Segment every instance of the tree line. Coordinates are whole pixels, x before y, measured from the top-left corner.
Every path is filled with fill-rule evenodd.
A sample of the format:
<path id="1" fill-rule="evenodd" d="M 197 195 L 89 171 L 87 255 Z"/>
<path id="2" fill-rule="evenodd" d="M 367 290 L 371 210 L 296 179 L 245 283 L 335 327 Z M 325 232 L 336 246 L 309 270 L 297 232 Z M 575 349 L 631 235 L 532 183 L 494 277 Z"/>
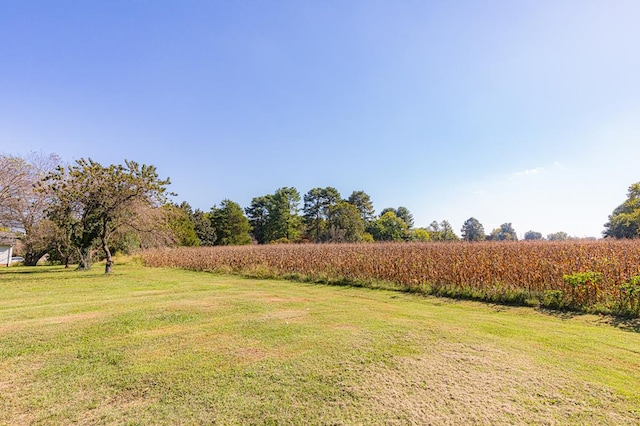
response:
<path id="1" fill-rule="evenodd" d="M 434 221 L 425 228 L 415 228 L 412 212 L 404 206 L 384 208 L 377 214 L 371 198 L 364 190 L 354 190 L 346 199 L 333 187 L 315 187 L 303 195 L 294 187 L 283 187 L 270 194 L 254 197 L 246 208 L 227 198 L 207 211 L 193 209 L 186 201 L 179 204 L 170 202 L 169 179 L 160 178 L 155 167 L 125 160 L 124 164 L 105 166 L 91 159 L 81 159 L 70 165 L 64 165 L 58 155 L 33 153 L 25 157 L 0 154 L 0 229 L 18 232 L 26 265 L 34 265 L 46 254 L 50 260 L 66 264 L 77 263 L 81 269 L 89 269 L 95 257 L 105 260 L 105 272 L 111 272 L 114 252 L 128 253 L 140 249 L 163 246 L 200 246 L 287 243 L 322 243 L 400 241 L 514 241 L 518 239 L 511 223 L 505 223 L 487 233 L 480 221 L 473 217 L 465 221 L 458 237 L 448 220 Z M 627 200 L 613 211 L 603 233 L 605 237 L 634 238 L 640 236 L 640 182 L 630 186 Z M 524 234 L 524 240 L 543 240 L 542 233 L 529 231 Z M 564 240 L 570 238 L 565 232 L 548 234 L 546 240 Z"/>
<path id="2" fill-rule="evenodd" d="M 295 187 L 283 187 L 270 194 L 254 197 L 249 206 L 243 209 L 238 203 L 228 199 L 223 200 L 219 206 L 215 206 L 208 212 L 193 208 L 186 202 L 173 206 L 181 211 L 189 221 L 185 221 L 180 231 L 184 242 L 193 242 L 198 245 L 225 245 L 285 243 L 327 243 L 393 241 L 453 241 L 459 239 L 447 221 L 434 222 L 427 228 L 414 228 L 413 216 L 407 207 L 385 208 L 377 215 L 369 195 L 361 190 L 353 191 L 349 197 L 343 198 L 337 189 L 332 187 L 314 188 L 302 196 Z"/>
<path id="3" fill-rule="evenodd" d="M 364 190 L 354 190 L 348 198 L 342 198 L 338 190 L 332 187 L 313 188 L 302 197 L 295 187 L 282 187 L 273 193 L 253 198 L 249 206 L 243 210 L 240 205 L 228 199 L 223 200 L 220 206 L 214 206 L 209 213 L 194 209 L 186 202 L 174 206 L 182 211 L 189 220 L 181 231 L 185 245 L 191 242 L 195 245 L 227 245 L 285 243 L 297 243 L 403 241 L 518 241 L 517 234 L 511 223 L 504 223 L 487 234 L 482 224 L 474 216 L 465 221 L 461 229 L 461 236 L 457 236 L 448 220 L 434 221 L 426 228 L 415 228 L 413 216 L 409 209 L 403 206 L 395 208 L 388 207 L 376 214 L 371 198 Z M 565 231 L 547 234 L 546 240 L 554 241 L 571 239 Z M 524 234 L 524 240 L 545 240 L 540 232 L 529 231 Z"/>

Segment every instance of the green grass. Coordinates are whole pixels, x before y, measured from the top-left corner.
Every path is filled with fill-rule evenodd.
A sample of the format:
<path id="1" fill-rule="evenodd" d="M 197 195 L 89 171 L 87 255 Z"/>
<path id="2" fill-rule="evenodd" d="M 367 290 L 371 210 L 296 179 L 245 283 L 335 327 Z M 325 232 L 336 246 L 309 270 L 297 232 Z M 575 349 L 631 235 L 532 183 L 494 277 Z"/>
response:
<path id="1" fill-rule="evenodd" d="M 158 269 L 119 264 L 109 277 L 100 271 L 78 272 L 57 267 L 19 267 L 0 270 L 0 424 L 197 424 L 208 423 L 231 424 L 514 424 L 640 424 L 640 335 L 637 323 L 627 322 L 614 326 L 611 318 L 586 315 L 570 316 L 520 307 L 499 307 L 475 302 L 457 301 L 384 290 L 253 279 L 171 269 Z"/>

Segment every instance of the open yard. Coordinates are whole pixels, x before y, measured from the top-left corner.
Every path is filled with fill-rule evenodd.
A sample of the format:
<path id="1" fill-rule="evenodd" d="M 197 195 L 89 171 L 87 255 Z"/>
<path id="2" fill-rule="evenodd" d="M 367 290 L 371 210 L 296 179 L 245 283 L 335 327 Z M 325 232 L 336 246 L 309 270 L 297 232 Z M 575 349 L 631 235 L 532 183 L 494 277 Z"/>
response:
<path id="1" fill-rule="evenodd" d="M 192 424 L 207 423 L 230 424 L 634 424 L 640 423 L 640 328 L 637 322 L 617 322 L 609 318 L 590 315 L 566 315 L 520 307 L 505 307 L 383 290 L 252 279 L 176 269 L 147 268 L 132 264 L 117 265 L 113 275 L 104 275 L 99 265 L 91 272 L 78 272 L 57 267 L 20 267 L 0 269 L 0 424 Z"/>

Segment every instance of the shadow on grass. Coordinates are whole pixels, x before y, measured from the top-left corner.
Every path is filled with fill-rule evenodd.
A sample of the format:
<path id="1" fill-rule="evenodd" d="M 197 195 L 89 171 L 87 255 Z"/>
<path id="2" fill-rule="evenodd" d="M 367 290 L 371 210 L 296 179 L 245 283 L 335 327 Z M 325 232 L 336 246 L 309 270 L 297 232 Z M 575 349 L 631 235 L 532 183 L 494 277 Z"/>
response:
<path id="1" fill-rule="evenodd" d="M 537 311 L 546 315 L 552 316 L 556 318 L 564 320 L 568 320 L 580 316 L 585 315 L 585 312 L 565 310 L 554 309 L 542 307 L 535 308 Z"/>
<path id="2" fill-rule="evenodd" d="M 640 319 L 637 318 L 633 319 L 617 317 L 608 316 L 604 316 L 598 320 L 598 323 L 609 325 L 613 326 L 622 330 L 631 332 L 640 333 Z"/>
<path id="3" fill-rule="evenodd" d="M 65 272 L 76 271 L 76 269 L 72 267 L 66 269 L 62 266 L 58 267 L 54 265 L 55 266 L 16 266 L 3 270 L 2 273 L 4 275 L 19 275 L 30 274 L 53 273 L 58 273 Z"/>
<path id="4" fill-rule="evenodd" d="M 88 275 L 88 273 L 92 273 L 98 269 L 93 267 L 91 270 L 80 270 L 75 267 L 63 268 L 65 267 L 61 265 L 45 266 L 19 266 L 0 270 L 0 276 L 7 276 L 5 277 L 31 275 L 46 274 L 69 273 L 67 274 L 79 273 L 86 273 L 86 278 L 95 274 Z M 96 275 L 97 276 L 105 275 L 106 274 Z"/>
<path id="5" fill-rule="evenodd" d="M 409 288 L 387 282 L 360 282 L 347 279 L 312 279 L 306 278 L 301 280 L 297 275 L 284 278 L 291 281 L 304 282 L 316 285 L 326 285 L 355 288 L 367 288 L 373 290 L 385 290 L 422 296 L 431 296 L 452 301 L 474 301 L 491 306 L 498 311 L 506 311 L 513 307 L 526 307 L 534 309 L 543 314 L 563 320 L 568 320 L 590 314 L 585 311 L 565 309 L 555 309 L 527 303 L 526 298 L 518 297 L 503 299 L 485 296 L 481 296 L 463 293 L 424 291 L 419 289 Z M 600 314 L 597 323 L 615 327 L 625 331 L 640 333 L 640 318 L 632 318 L 610 314 Z"/>
<path id="6" fill-rule="evenodd" d="M 596 323 L 602 325 L 606 325 L 630 332 L 640 333 L 640 318 L 630 318 L 621 316 L 617 316 L 609 314 L 591 314 L 594 315 L 600 315 Z M 537 308 L 538 311 L 546 315 L 552 316 L 561 319 L 566 320 L 589 314 L 584 312 L 564 310 L 557 310 L 546 308 Z"/>

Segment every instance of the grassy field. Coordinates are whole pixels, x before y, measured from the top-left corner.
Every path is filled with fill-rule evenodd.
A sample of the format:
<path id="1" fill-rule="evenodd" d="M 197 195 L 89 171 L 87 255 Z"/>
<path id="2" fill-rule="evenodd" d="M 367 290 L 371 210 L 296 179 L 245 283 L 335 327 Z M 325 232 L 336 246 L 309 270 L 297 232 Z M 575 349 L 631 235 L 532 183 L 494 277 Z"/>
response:
<path id="1" fill-rule="evenodd" d="M 174 269 L 146 268 L 133 264 L 119 265 L 110 277 L 100 271 L 78 272 L 57 267 L 19 267 L 0 270 L 0 424 L 406 424 L 640 424 L 640 334 L 636 323 L 589 315 L 568 316 L 521 307 L 503 307 L 382 290 L 316 285 L 274 280 L 259 280 Z"/>

